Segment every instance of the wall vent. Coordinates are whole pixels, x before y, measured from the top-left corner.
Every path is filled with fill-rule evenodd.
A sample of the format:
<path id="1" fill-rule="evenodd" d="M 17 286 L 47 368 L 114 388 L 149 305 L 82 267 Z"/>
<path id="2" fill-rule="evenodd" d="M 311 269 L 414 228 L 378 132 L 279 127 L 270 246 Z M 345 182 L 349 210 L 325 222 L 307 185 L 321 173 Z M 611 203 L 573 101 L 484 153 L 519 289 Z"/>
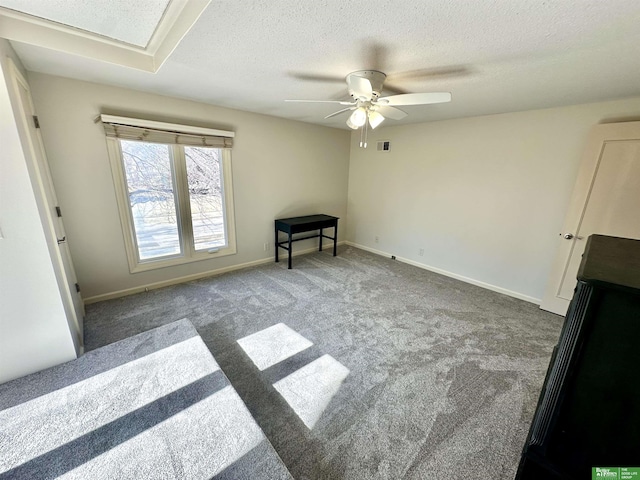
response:
<path id="1" fill-rule="evenodd" d="M 377 141 L 377 151 L 388 152 L 390 149 L 390 141 L 387 140 Z"/>

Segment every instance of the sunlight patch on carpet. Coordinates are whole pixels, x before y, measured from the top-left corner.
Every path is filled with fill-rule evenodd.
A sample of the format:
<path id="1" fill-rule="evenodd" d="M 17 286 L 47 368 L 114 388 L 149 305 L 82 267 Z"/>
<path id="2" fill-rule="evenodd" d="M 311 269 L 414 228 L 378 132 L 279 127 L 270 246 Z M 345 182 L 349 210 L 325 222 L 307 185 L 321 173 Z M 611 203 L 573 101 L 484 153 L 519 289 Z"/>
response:
<path id="1" fill-rule="evenodd" d="M 202 362 L 200 358 L 211 359 L 210 355 L 200 337 L 196 336 L 147 355 L 71 385 L 7 409 L 0 411 L 0 437 L 15 439 L 0 449 L 0 472 L 6 471 L 43 454 L 107 424 L 197 380 L 218 371 L 219 367 L 215 361 Z M 19 438 L 25 441 L 14 441 Z"/>
<path id="2" fill-rule="evenodd" d="M 273 385 L 309 429 L 313 428 L 349 373 L 349 369 L 336 360 L 331 355 L 326 354 L 277 382 Z"/>
<path id="3" fill-rule="evenodd" d="M 108 471 L 116 478 L 160 478 L 159 472 L 171 472 L 176 478 L 209 479 L 221 472 L 233 464 L 264 440 L 262 432 L 232 387 L 228 386 L 123 443 L 116 446 L 66 474 L 62 478 L 74 479 L 97 478 L 104 478 L 103 472 Z M 145 453 L 145 462 L 137 462 L 136 458 L 143 449 Z M 200 460 L 207 457 L 206 463 Z"/>
<path id="4" fill-rule="evenodd" d="M 247 336 L 237 341 L 241 347 L 257 367 L 258 369 L 262 371 L 312 346 L 313 343 L 287 326 L 283 323 L 279 323 L 253 334 Z"/>

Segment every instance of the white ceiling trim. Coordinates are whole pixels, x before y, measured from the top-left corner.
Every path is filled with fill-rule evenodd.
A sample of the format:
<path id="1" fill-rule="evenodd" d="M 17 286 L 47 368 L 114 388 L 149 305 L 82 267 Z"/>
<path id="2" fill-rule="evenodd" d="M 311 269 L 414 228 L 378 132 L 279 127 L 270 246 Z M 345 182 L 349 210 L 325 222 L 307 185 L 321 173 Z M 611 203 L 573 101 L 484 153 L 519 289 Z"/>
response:
<path id="1" fill-rule="evenodd" d="M 146 48 L 140 47 L 48 20 L 0 7 L 0 37 L 118 65 L 154 73 L 160 69 L 166 60 L 197 20 L 212 0 L 172 0 L 169 4 Z"/>

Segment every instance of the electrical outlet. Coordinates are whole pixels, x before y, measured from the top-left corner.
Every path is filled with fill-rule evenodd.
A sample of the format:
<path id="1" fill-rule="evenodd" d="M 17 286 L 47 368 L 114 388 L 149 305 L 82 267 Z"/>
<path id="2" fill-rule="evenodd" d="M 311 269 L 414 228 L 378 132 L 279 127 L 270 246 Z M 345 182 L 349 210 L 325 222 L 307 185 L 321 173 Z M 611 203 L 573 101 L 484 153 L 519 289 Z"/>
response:
<path id="1" fill-rule="evenodd" d="M 269 249 L 269 243 L 267 242 L 263 244 L 263 249 L 264 251 L 268 251 Z"/>
<path id="2" fill-rule="evenodd" d="M 374 241 L 375 239 L 375 243 L 379 243 L 379 237 L 377 236 L 375 236 Z"/>
<path id="3" fill-rule="evenodd" d="M 422 248 L 420 248 L 418 253 L 420 257 L 421 256 L 424 256 L 424 249 Z"/>

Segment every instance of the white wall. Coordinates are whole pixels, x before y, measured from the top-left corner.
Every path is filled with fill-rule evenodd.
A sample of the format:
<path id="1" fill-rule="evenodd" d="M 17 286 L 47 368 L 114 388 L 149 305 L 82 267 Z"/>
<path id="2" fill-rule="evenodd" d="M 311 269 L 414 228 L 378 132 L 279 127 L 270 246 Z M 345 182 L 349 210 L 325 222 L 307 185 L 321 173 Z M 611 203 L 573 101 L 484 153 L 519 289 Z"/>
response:
<path id="1" fill-rule="evenodd" d="M 29 171 L 19 135 L 14 108 L 18 102 L 10 83 L 8 58 L 13 58 L 14 62 L 22 69 L 17 58 L 6 40 L 0 38 L 0 141 L 2 157 L 0 163 L 0 227 L 4 238 L 0 239 L 0 383 L 75 358 L 75 350 L 68 326 L 32 185 Z"/>
<path id="2" fill-rule="evenodd" d="M 542 297 L 580 161 L 582 152 L 590 127 L 604 121 L 636 119 L 640 118 L 640 97 L 616 101 L 403 126 L 380 128 L 370 135 L 368 149 L 358 148 L 359 132 L 352 134 L 348 195 L 347 239 L 354 243 L 496 288 L 537 303 Z M 376 152 L 375 141 L 391 140 L 391 152 Z"/>
<path id="3" fill-rule="evenodd" d="M 322 212 L 341 217 L 344 226 L 346 218 L 349 147 L 349 132 L 147 93 L 30 72 L 29 79 L 59 201 L 62 208 L 68 240 L 83 296 L 98 299 L 111 293 L 273 257 L 273 218 Z M 133 274 L 129 273 L 103 129 L 93 121 L 101 113 L 106 113 L 217 128 L 236 132 L 232 154 L 237 242 L 237 255 Z M 311 240 L 296 243 L 295 248 L 299 250 L 318 244 Z M 266 253 L 262 248 L 266 241 L 271 247 Z M 340 239 L 345 238 L 345 229 L 339 230 Z"/>

